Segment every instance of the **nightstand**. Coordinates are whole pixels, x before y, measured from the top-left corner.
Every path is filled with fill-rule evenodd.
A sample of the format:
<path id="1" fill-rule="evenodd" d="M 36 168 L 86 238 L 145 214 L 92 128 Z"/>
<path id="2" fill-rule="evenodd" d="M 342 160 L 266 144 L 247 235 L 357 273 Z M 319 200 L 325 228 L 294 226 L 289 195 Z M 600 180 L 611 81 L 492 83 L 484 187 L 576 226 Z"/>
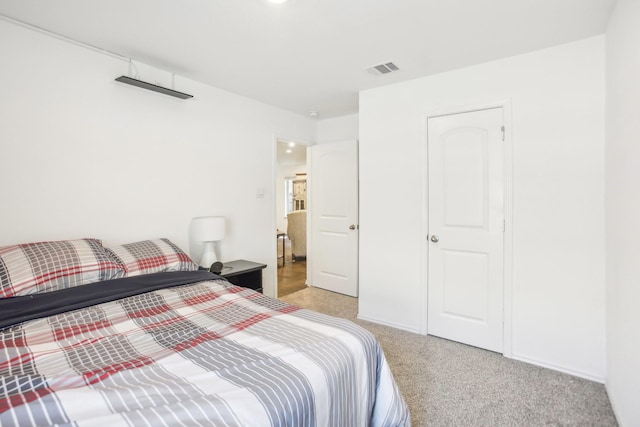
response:
<path id="1" fill-rule="evenodd" d="M 252 289 L 262 293 L 263 292 L 262 281 L 262 271 L 267 265 L 245 260 L 237 260 L 235 261 L 225 262 L 220 275 L 235 285 Z"/>

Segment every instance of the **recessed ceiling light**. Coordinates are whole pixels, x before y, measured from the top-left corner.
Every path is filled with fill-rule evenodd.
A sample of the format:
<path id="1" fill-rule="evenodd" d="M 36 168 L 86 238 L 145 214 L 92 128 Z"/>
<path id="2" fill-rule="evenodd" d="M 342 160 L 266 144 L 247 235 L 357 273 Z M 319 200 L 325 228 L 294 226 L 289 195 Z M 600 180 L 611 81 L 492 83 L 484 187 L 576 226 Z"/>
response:
<path id="1" fill-rule="evenodd" d="M 295 145 L 295 143 L 293 142 L 289 142 L 288 145 L 290 147 L 294 147 Z"/>
<path id="2" fill-rule="evenodd" d="M 316 111 L 309 111 L 309 116 L 313 118 L 317 118 L 319 115 L 320 114 Z"/>
<path id="3" fill-rule="evenodd" d="M 292 151 L 291 149 L 287 149 L 286 152 L 287 153 L 289 154 L 293 152 Z"/>

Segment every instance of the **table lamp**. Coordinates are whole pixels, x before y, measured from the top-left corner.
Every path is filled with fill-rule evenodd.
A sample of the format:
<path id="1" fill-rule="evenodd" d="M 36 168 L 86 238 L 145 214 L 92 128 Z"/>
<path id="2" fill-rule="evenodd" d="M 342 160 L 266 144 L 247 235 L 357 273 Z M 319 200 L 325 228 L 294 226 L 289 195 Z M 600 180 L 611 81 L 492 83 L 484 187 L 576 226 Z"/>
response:
<path id="1" fill-rule="evenodd" d="M 200 265 L 204 267 L 209 268 L 217 259 L 215 251 L 215 242 L 223 239 L 225 235 L 225 218 L 217 216 L 207 216 L 205 217 L 197 217 L 192 219 L 192 232 L 193 238 L 203 242 L 203 250 Z"/>

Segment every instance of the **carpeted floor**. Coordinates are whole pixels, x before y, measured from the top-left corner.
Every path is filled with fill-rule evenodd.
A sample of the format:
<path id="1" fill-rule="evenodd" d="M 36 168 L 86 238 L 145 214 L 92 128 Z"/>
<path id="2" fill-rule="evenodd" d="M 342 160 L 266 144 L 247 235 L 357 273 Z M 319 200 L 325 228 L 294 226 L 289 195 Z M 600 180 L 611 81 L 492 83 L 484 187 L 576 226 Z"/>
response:
<path id="1" fill-rule="evenodd" d="M 598 383 L 506 358 L 499 354 L 431 336 L 424 336 L 356 319 L 358 299 L 310 287 L 281 298 L 288 303 L 335 316 L 349 319 L 371 331 L 380 341 L 395 378 L 411 411 L 413 426 L 617 426 L 604 386 Z"/>

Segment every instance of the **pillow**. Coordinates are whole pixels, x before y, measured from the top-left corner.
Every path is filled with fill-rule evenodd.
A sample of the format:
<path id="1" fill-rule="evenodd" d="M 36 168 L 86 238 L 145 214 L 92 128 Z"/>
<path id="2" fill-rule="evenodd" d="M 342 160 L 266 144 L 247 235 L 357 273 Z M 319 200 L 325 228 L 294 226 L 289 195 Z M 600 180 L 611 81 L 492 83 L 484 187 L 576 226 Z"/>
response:
<path id="1" fill-rule="evenodd" d="M 105 249 L 111 256 L 114 261 L 123 265 L 126 272 L 127 277 L 160 272 L 179 271 L 193 271 L 198 270 L 198 266 L 192 261 L 190 257 L 177 246 L 165 238 L 160 239 L 148 240 L 138 242 L 125 244 Z"/>
<path id="2" fill-rule="evenodd" d="M 39 242 L 14 245 L 0 248 L 0 298 L 19 296 L 53 291 L 115 278 L 123 277 L 125 273 L 124 267 L 111 259 L 102 246 L 100 241 L 95 239 L 80 239 L 76 240 Z"/>

